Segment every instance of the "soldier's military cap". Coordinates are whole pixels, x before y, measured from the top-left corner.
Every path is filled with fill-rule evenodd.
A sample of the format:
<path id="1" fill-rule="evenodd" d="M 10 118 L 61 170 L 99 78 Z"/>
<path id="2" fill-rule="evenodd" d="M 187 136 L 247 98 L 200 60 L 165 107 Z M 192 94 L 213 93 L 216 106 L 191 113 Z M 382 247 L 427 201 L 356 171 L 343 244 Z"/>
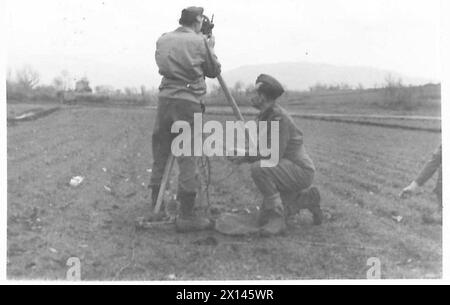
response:
<path id="1" fill-rule="evenodd" d="M 273 77 L 269 75 L 265 74 L 262 74 L 257 77 L 256 81 L 256 85 L 258 92 L 262 93 L 271 98 L 275 99 L 282 95 L 284 91 L 283 87 L 280 82 Z"/>
<path id="2" fill-rule="evenodd" d="M 182 10 L 181 18 L 179 19 L 179 23 L 182 24 L 190 24 L 194 22 L 197 16 L 199 16 L 203 15 L 204 10 L 202 7 L 198 7 L 192 6 Z"/>

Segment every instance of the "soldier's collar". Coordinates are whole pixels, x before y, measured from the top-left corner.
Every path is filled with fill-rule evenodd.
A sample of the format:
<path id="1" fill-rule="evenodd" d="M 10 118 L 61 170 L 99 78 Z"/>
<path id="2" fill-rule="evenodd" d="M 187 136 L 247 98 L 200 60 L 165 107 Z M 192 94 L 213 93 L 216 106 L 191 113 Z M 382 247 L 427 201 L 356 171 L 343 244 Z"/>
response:
<path id="1" fill-rule="evenodd" d="M 275 103 L 269 107 L 259 114 L 259 116 L 258 116 L 260 120 L 264 120 L 268 118 L 273 112 L 275 107 L 276 107 L 276 103 Z"/>
<path id="2" fill-rule="evenodd" d="M 196 34 L 196 32 L 192 29 L 188 27 L 182 26 L 180 26 L 176 31 L 188 33 L 192 33 Z"/>

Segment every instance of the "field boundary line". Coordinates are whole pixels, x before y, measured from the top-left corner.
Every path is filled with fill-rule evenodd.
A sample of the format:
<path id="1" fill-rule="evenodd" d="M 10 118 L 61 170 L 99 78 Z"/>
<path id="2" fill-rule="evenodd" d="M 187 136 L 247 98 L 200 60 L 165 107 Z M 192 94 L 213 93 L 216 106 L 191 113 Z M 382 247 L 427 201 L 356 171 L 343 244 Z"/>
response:
<path id="1" fill-rule="evenodd" d="M 47 116 L 54 112 L 58 111 L 62 108 L 60 107 L 54 107 L 47 109 L 43 110 L 41 109 L 26 111 L 16 116 L 7 118 L 7 122 L 9 123 L 25 121 L 30 121 L 38 119 L 42 117 Z"/>
<path id="2" fill-rule="evenodd" d="M 378 122 L 349 119 L 345 118 L 376 119 L 392 119 L 397 117 L 393 116 L 379 117 L 374 117 L 351 115 L 318 114 L 308 114 L 290 113 L 292 117 L 299 118 L 314 120 L 318 120 L 332 122 L 336 122 L 352 124 L 372 126 L 397 129 L 412 130 L 425 131 L 429 132 L 440 133 L 441 129 L 439 128 L 411 126 L 397 124 Z M 221 115 L 232 115 L 232 113 L 226 109 L 221 110 L 217 109 L 213 109 L 211 110 L 207 110 L 206 114 Z M 418 121 L 431 120 L 432 116 L 425 119 L 418 117 L 401 117 L 401 116 L 397 119 L 402 120 L 411 120 Z M 245 115 L 254 115 L 257 113 L 250 111 L 241 111 Z M 432 119 L 433 121 L 442 120 L 439 118 L 435 118 L 437 119 Z"/>

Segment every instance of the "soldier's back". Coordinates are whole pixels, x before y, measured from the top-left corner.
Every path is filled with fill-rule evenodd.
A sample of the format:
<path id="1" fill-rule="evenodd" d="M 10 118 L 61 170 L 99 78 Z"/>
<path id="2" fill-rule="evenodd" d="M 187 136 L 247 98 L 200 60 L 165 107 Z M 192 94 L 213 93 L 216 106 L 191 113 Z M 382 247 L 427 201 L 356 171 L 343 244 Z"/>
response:
<path id="1" fill-rule="evenodd" d="M 159 70 L 160 74 L 168 78 L 177 79 L 189 82 L 193 81 L 203 76 L 203 71 L 201 66 L 204 61 L 204 38 L 200 35 L 189 29 L 181 27 L 174 31 L 164 34 L 158 39 L 155 57 Z"/>

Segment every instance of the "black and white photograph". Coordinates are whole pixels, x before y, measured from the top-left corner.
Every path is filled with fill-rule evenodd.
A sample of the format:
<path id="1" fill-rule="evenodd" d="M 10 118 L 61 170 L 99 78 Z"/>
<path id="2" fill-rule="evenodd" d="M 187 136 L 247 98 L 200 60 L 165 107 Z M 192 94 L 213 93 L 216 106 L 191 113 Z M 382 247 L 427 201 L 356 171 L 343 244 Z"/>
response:
<path id="1" fill-rule="evenodd" d="M 436 282 L 444 281 L 443 205 L 446 197 L 443 191 L 443 118 L 443 1 L 437 0 L 248 0 L 244 1 L 202 0 L 146 1 L 138 0 L 21 0 L 3 1 L 5 56 L 4 137 L 4 200 L 5 274 L 7 283 L 158 283 L 182 285 L 189 283 L 285 283 L 326 282 L 337 280 L 381 283 L 396 280 L 414 280 Z M 233 301 L 277 299 L 271 290 L 247 290 L 195 293 L 187 288 L 172 295 L 173 302 L 183 300 L 214 303 L 214 299 L 231 297 Z"/>

